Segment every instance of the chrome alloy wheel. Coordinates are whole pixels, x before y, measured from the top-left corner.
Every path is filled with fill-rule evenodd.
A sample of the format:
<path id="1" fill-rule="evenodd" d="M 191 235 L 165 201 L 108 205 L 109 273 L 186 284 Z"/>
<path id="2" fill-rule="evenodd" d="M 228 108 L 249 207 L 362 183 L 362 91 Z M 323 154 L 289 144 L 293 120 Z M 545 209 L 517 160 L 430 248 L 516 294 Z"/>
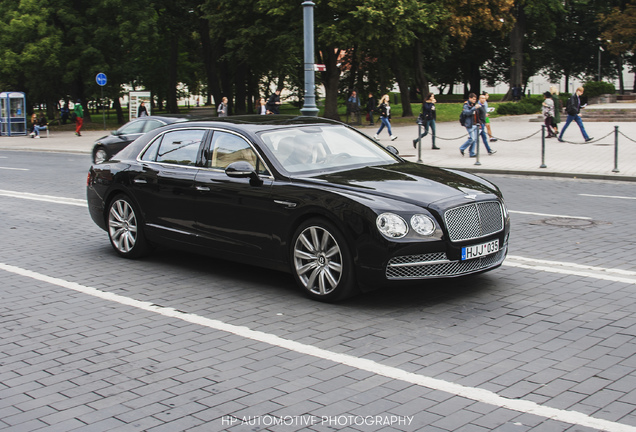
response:
<path id="1" fill-rule="evenodd" d="M 111 204 L 108 220 L 108 225 L 111 241 L 116 250 L 124 254 L 130 253 L 135 246 L 137 241 L 138 227 L 137 220 L 133 208 L 126 200 L 120 199 Z"/>
<path id="2" fill-rule="evenodd" d="M 309 226 L 301 232 L 296 241 L 294 248 L 294 265 L 297 276 L 306 289 L 314 294 L 323 296 L 329 294 L 336 289 L 343 275 L 343 256 L 339 245 L 329 231 L 319 226 Z"/>

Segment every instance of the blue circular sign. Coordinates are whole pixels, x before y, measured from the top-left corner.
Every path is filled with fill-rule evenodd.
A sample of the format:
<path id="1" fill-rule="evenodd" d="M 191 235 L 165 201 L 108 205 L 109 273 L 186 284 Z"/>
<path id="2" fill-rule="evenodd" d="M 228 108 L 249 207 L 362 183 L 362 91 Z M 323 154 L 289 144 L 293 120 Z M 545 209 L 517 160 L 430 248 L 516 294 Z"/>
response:
<path id="1" fill-rule="evenodd" d="M 98 85 L 102 86 L 106 85 L 107 81 L 107 76 L 103 73 L 98 73 L 96 77 L 96 81 Z"/>

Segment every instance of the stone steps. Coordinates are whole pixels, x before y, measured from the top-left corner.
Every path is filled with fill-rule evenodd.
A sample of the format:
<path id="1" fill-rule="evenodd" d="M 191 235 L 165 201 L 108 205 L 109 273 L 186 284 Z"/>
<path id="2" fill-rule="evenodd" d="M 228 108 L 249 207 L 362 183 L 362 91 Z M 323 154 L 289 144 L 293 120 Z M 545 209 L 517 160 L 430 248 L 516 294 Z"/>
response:
<path id="1" fill-rule="evenodd" d="M 636 109 L 600 109 L 588 108 L 581 111 L 581 117 L 584 121 L 591 122 L 636 122 Z"/>

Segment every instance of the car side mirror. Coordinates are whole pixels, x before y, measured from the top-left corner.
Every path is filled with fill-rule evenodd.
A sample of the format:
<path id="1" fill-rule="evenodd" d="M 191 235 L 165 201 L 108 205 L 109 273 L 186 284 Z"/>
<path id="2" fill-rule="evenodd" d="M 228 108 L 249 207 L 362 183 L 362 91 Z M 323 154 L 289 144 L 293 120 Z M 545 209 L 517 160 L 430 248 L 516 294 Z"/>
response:
<path id="1" fill-rule="evenodd" d="M 249 163 L 245 161 L 238 161 L 232 163 L 226 167 L 225 172 L 228 177 L 235 178 L 250 178 L 250 185 L 254 186 L 258 186 L 262 185 L 262 181 L 258 175 L 254 167 Z"/>
<path id="2" fill-rule="evenodd" d="M 388 151 L 397 156 L 399 156 L 399 152 L 397 148 L 392 145 L 388 145 L 386 148 Z"/>

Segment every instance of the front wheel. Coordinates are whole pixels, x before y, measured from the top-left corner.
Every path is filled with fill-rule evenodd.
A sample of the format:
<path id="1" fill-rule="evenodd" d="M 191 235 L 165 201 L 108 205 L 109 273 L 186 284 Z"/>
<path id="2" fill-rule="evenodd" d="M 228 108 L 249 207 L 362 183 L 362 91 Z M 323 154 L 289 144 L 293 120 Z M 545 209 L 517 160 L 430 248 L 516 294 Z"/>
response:
<path id="1" fill-rule="evenodd" d="M 320 301 L 330 302 L 344 299 L 355 294 L 355 278 L 352 259 L 345 239 L 338 229 L 326 220 L 318 219 L 311 219 L 300 225 L 293 236 L 291 253 L 292 269 L 296 281 L 305 291 L 309 297 Z"/>
<path id="2" fill-rule="evenodd" d="M 108 231 L 111 244 L 117 253 L 122 256 L 128 258 L 137 258 L 147 254 L 148 248 L 140 222 L 139 213 L 131 199 L 124 195 L 117 195 L 111 202 L 108 209 L 107 222 Z"/>

